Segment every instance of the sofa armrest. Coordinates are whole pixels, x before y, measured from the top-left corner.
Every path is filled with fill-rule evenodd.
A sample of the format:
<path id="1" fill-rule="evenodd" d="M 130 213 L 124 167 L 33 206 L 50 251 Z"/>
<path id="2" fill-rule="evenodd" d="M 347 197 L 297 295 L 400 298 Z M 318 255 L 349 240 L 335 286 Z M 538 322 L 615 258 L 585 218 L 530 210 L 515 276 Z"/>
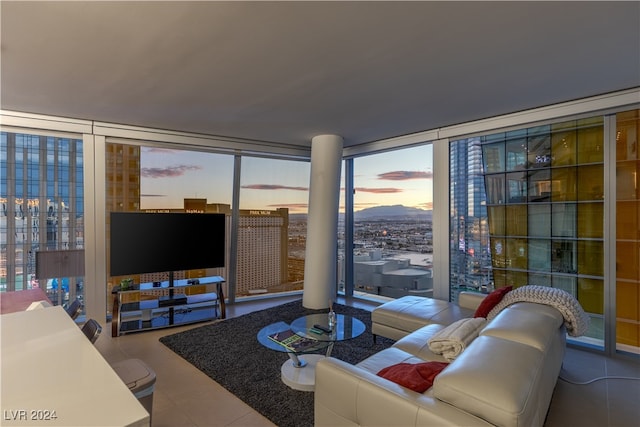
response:
<path id="1" fill-rule="evenodd" d="M 422 394 L 414 392 L 366 370 L 337 359 L 329 357 L 319 361 L 316 367 L 314 406 L 314 425 L 318 427 L 323 426 L 374 426 L 387 425 L 420 426 L 434 425 L 443 426 L 490 426 L 486 421 L 471 415 L 433 397 L 430 390 Z"/>
<path id="2" fill-rule="evenodd" d="M 487 295 L 485 294 L 475 292 L 463 291 L 458 294 L 458 304 L 460 307 L 472 310 L 476 310 Z"/>

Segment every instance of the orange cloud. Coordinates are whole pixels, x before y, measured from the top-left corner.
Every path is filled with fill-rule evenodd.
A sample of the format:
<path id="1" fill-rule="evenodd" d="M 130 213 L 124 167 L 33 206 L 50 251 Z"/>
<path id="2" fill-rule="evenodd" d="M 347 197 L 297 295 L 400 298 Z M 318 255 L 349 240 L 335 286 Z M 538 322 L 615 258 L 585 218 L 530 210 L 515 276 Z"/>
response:
<path id="1" fill-rule="evenodd" d="M 379 194 L 383 194 L 398 193 L 403 192 L 403 190 L 398 188 L 372 188 L 359 187 L 355 188 L 356 193 L 359 192 L 372 193 Z"/>
<path id="2" fill-rule="evenodd" d="M 306 210 L 308 208 L 308 204 L 306 203 L 292 203 L 288 204 L 274 204 L 268 205 L 269 207 L 274 208 L 287 208 L 298 211 L 302 209 Z"/>
<path id="3" fill-rule="evenodd" d="M 163 168 L 141 168 L 141 176 L 148 178 L 171 178 L 181 176 L 190 171 L 203 169 L 199 166 L 191 165 L 178 165 L 180 166 L 175 166 Z"/>
<path id="4" fill-rule="evenodd" d="M 304 191 L 308 191 L 308 187 L 299 187 L 279 185 L 257 184 L 253 184 L 251 185 L 247 185 L 240 187 L 245 189 L 264 190 L 289 190 Z"/>
<path id="5" fill-rule="evenodd" d="M 399 181 L 403 180 L 424 179 L 433 179 L 433 172 L 413 171 L 393 171 L 377 175 L 379 180 L 388 180 Z"/>

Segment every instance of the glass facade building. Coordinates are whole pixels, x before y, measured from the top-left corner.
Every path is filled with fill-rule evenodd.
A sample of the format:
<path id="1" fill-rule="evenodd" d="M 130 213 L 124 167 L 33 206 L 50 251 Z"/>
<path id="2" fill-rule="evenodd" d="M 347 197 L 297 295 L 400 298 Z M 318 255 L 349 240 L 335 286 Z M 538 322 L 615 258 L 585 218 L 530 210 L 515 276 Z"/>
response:
<path id="1" fill-rule="evenodd" d="M 457 301 L 458 292 L 466 290 L 485 292 L 490 292 L 494 287 L 492 274 L 486 201 L 484 186 L 480 138 L 470 138 L 450 142 L 450 183 L 449 187 L 450 219 L 450 300 Z"/>
<path id="2" fill-rule="evenodd" d="M 638 207 L 637 156 L 638 110 L 618 113 L 615 117 L 595 116 L 457 140 L 450 143 L 450 174 L 451 230 L 450 257 L 451 299 L 455 300 L 458 291 L 468 289 L 485 291 L 506 286 L 540 285 L 560 288 L 574 295 L 592 319 L 587 337 L 580 338 L 583 343 L 603 349 L 606 335 L 605 317 L 610 295 L 616 295 L 616 349 L 637 353 L 640 347 L 638 267 L 640 263 L 638 237 L 640 220 Z M 611 230 L 615 230 L 616 260 L 611 273 L 607 271 L 607 249 L 613 239 Z M 615 146 L 615 161 L 607 161 L 606 147 Z M 604 183 L 608 173 L 615 176 L 615 186 L 611 189 Z M 606 219 L 614 204 L 616 215 L 608 224 Z M 607 286 L 607 276 L 617 276 L 616 284 Z M 607 133 L 608 128 L 615 128 L 614 136 Z"/>
<path id="3" fill-rule="evenodd" d="M 41 251 L 84 249 L 84 198 L 83 143 L 81 139 L 3 132 L 0 135 L 0 200 L 2 207 L 0 214 L 0 290 L 5 291 L 21 290 L 39 287 L 45 290 L 54 304 L 65 304 L 76 298 L 83 300 L 83 277 L 36 277 L 36 252 Z"/>
<path id="4" fill-rule="evenodd" d="M 591 317 L 590 338 L 603 340 L 604 286 L 604 130 L 602 117 L 564 122 L 491 135 L 482 138 L 483 158 L 494 287 L 533 285 L 540 285 L 563 289 L 575 296 Z"/>

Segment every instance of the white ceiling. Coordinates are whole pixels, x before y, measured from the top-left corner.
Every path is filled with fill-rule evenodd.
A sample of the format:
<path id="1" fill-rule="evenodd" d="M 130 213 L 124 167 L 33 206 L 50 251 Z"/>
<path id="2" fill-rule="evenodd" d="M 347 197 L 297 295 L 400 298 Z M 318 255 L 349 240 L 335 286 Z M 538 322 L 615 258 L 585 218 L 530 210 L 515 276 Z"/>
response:
<path id="1" fill-rule="evenodd" d="M 53 2 L 1 1 L 1 109 L 307 146 L 315 134 L 341 134 L 348 146 L 640 86 L 640 2 L 242 2 L 181 1 Z"/>

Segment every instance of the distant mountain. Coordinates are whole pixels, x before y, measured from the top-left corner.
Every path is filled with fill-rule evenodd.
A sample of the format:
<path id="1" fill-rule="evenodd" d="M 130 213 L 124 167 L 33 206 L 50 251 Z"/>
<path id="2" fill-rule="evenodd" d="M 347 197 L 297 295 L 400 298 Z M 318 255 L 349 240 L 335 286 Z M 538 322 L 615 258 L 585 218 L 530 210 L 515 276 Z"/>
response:
<path id="1" fill-rule="evenodd" d="M 391 206 L 380 206 L 364 209 L 354 213 L 354 219 L 358 220 L 397 219 L 407 218 L 431 221 L 432 219 L 432 211 L 398 205 Z M 289 217 L 290 221 L 306 221 L 307 217 L 307 214 L 290 214 Z M 344 215 L 341 213 L 339 214 L 340 220 L 344 220 Z"/>
<path id="2" fill-rule="evenodd" d="M 361 210 L 354 213 L 354 220 L 361 220 L 386 219 L 393 218 L 412 218 L 426 220 L 432 220 L 432 211 L 400 205 L 394 205 L 392 206 L 378 206 Z"/>

